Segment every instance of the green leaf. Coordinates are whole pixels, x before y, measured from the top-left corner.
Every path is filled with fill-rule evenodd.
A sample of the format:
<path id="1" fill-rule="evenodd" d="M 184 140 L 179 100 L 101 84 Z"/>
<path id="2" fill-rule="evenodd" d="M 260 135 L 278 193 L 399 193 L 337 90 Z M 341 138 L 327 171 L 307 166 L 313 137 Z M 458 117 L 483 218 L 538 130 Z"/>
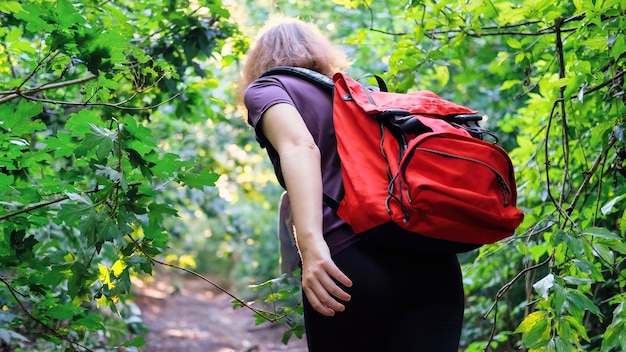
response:
<path id="1" fill-rule="evenodd" d="M 3 173 L 0 173 L 0 193 L 8 194 L 8 192 L 12 189 L 8 186 L 10 186 L 13 184 L 15 179 L 13 175 L 7 175 Z"/>
<path id="2" fill-rule="evenodd" d="M 61 28 L 69 28 L 78 25 L 82 25 L 86 23 L 86 21 L 76 10 L 72 3 L 66 0 L 56 0 L 55 14 L 58 16 L 54 16 Z"/>
<path id="3" fill-rule="evenodd" d="M 87 195 L 75 193 L 67 192 L 66 191 L 66 195 L 70 200 L 75 201 L 81 202 L 91 206 L 93 206 L 93 203 L 91 199 Z"/>
<path id="4" fill-rule="evenodd" d="M 127 264 L 131 265 L 138 264 L 142 264 L 147 262 L 147 259 L 142 256 L 137 254 L 134 254 L 125 260 Z"/>
<path id="5" fill-rule="evenodd" d="M 216 3 L 210 2 L 206 4 L 207 8 L 211 9 L 211 13 L 224 18 L 230 18 L 230 13 L 227 8 L 223 7 L 221 1 L 219 2 L 214 2 Z"/>
<path id="6" fill-rule="evenodd" d="M 128 267 L 126 267 L 118 277 L 118 279 L 116 283 L 116 288 L 118 288 L 121 293 L 125 294 L 130 292 L 131 285 L 130 276 L 130 272 Z"/>
<path id="7" fill-rule="evenodd" d="M 439 82 L 440 86 L 444 86 L 448 83 L 450 76 L 449 71 L 447 66 L 444 66 L 434 65 L 435 72 L 437 79 Z"/>
<path id="8" fill-rule="evenodd" d="M 16 13 L 22 10 L 22 7 L 19 1 L 13 1 L 5 0 L 7 1 L 0 2 L 0 12 L 9 13 L 7 14 Z"/>
<path id="9" fill-rule="evenodd" d="M 595 264 L 587 260 L 573 259 L 572 263 L 577 267 L 584 273 L 591 276 L 594 281 L 600 282 L 604 282 L 604 277 L 601 272 L 596 266 Z"/>
<path id="10" fill-rule="evenodd" d="M 205 186 L 214 186 L 216 181 L 219 177 L 219 175 L 207 169 L 203 169 L 198 173 L 186 173 L 179 176 L 180 180 L 188 186 L 194 188 L 198 189 L 203 190 Z"/>
<path id="11" fill-rule="evenodd" d="M 22 37 L 24 33 L 23 29 L 18 27 L 19 28 L 11 28 L 8 32 L 5 37 L 5 43 L 11 43 L 19 41 L 21 37 Z M 10 47 L 13 49 L 13 46 Z"/>
<path id="12" fill-rule="evenodd" d="M 77 308 L 73 306 L 74 305 L 70 303 L 66 303 L 68 304 L 54 306 L 47 309 L 46 314 L 48 316 L 55 319 L 69 319 L 73 317 L 76 313 Z"/>
<path id="13" fill-rule="evenodd" d="M 107 166 L 95 164 L 93 165 L 97 168 L 96 175 L 99 175 L 104 176 L 114 183 L 120 183 L 124 182 L 125 183 L 123 175 L 120 171 L 114 169 L 108 166 Z"/>
<path id="14" fill-rule="evenodd" d="M 567 352 L 580 351 L 580 348 L 570 342 L 570 343 L 566 342 L 561 336 L 557 336 L 557 337 L 553 339 L 554 343 L 554 349 L 548 351 Z"/>
<path id="15" fill-rule="evenodd" d="M 123 345 L 126 347 L 139 347 L 144 346 L 147 342 L 144 337 L 140 336 L 136 336 L 132 341 L 124 343 Z"/>
<path id="16" fill-rule="evenodd" d="M 564 239 L 568 249 L 576 258 L 583 258 L 586 252 L 585 249 L 585 243 L 580 239 L 575 237 L 570 234 L 566 234 L 564 233 L 563 239 Z"/>
<path id="17" fill-rule="evenodd" d="M 151 169 L 154 174 L 161 177 L 167 177 L 182 169 L 182 165 L 186 163 L 180 160 L 180 156 L 176 154 L 172 153 L 166 153 L 160 160 L 156 161 L 154 166 Z"/>
<path id="18" fill-rule="evenodd" d="M 509 38 L 506 43 L 507 43 L 508 46 L 514 49 L 520 49 L 522 48 L 522 44 L 517 40 L 514 38 Z"/>
<path id="19" fill-rule="evenodd" d="M 514 332 L 517 333 L 526 333 L 530 331 L 534 325 L 536 325 L 540 321 L 547 319 L 547 313 L 544 311 L 536 311 L 529 314 L 519 325 Z"/>
<path id="20" fill-rule="evenodd" d="M 585 285 L 590 285 L 594 283 L 596 281 L 586 278 L 576 277 L 570 276 L 567 276 L 563 277 L 563 280 L 569 284 L 578 286 Z"/>
<path id="21" fill-rule="evenodd" d="M 54 221 L 58 224 L 64 223 L 69 226 L 74 226 L 78 222 L 80 218 L 88 212 L 92 207 L 91 205 L 83 203 L 77 204 L 66 203 L 61 205 L 61 209 L 58 211 Z"/>
<path id="22" fill-rule="evenodd" d="M 575 306 L 581 309 L 589 311 L 599 316 L 603 316 L 602 315 L 599 309 L 584 293 L 577 290 L 567 290 L 567 298 L 570 303 Z"/>
<path id="23" fill-rule="evenodd" d="M 140 124 L 138 124 L 136 120 L 132 118 L 125 119 L 125 124 L 123 125 L 123 129 L 132 135 L 136 139 L 140 141 L 143 146 L 144 144 L 147 148 L 146 150 L 152 150 L 152 148 L 157 146 L 151 139 L 152 135 L 152 131 L 144 126 Z M 142 155 L 146 155 L 143 152 Z"/>
<path id="24" fill-rule="evenodd" d="M 96 231 L 98 223 L 98 217 L 96 212 L 91 209 L 85 218 L 80 222 L 80 228 L 81 234 L 86 237 L 87 241 L 86 241 L 88 246 L 94 246 L 96 242 Z"/>
<path id="25" fill-rule="evenodd" d="M 105 78 L 105 76 L 101 76 L 98 78 L 98 82 L 100 86 L 108 88 L 112 90 L 118 90 L 119 88 L 119 83 L 113 80 Z"/>
<path id="26" fill-rule="evenodd" d="M 615 210 L 619 209 L 615 208 L 615 204 L 621 201 L 626 198 L 626 194 L 623 194 L 612 199 L 603 206 L 602 205 L 601 211 L 603 215 L 606 215 L 610 213 Z"/>
<path id="27" fill-rule="evenodd" d="M 35 33 L 51 31 L 54 27 L 54 24 L 48 24 L 46 20 L 42 19 L 41 12 L 48 10 L 42 6 L 40 7 L 33 3 L 22 3 L 22 10 L 14 13 L 14 17 L 27 23 L 26 28 L 30 31 Z"/>
<path id="28" fill-rule="evenodd" d="M 92 313 L 79 318 L 74 321 L 73 326 L 77 328 L 81 327 L 93 332 L 104 329 L 103 321 L 102 317 Z"/>
<path id="29" fill-rule="evenodd" d="M 531 327 L 527 333 L 523 335 L 522 340 L 523 344 L 528 347 L 532 349 L 538 348 L 546 345 L 550 339 L 550 335 L 551 329 L 550 325 L 551 319 L 542 319 L 536 321 Z"/>
<path id="30" fill-rule="evenodd" d="M 626 243 L 619 241 L 610 241 L 610 243 L 606 243 L 612 251 L 622 254 L 625 254 L 626 256 Z"/>
<path id="31" fill-rule="evenodd" d="M 552 296 L 552 303 L 555 310 L 558 314 L 561 314 L 565 306 L 565 302 L 567 301 L 567 289 L 564 285 L 564 283 L 559 280 L 555 280 L 554 288 L 554 292 Z"/>
<path id="32" fill-rule="evenodd" d="M 592 246 L 594 250 L 602 259 L 604 263 L 603 264 L 612 268 L 615 263 L 615 257 L 613 251 L 606 245 L 601 243 L 593 242 Z"/>
<path id="33" fill-rule="evenodd" d="M 0 125 L 3 129 L 12 133 L 17 136 L 27 135 L 37 130 L 41 130 L 45 129 L 45 125 L 42 124 L 41 121 L 31 121 L 31 118 L 40 114 L 43 110 L 43 105 L 38 102 L 32 102 L 25 100 L 20 100 L 15 111 L 7 114 L 7 115 L 0 117 Z"/>
<path id="34" fill-rule="evenodd" d="M 332 0 L 333 3 L 343 6 L 349 9 L 355 9 L 364 1 L 362 0 Z"/>
<path id="35" fill-rule="evenodd" d="M 580 336 L 581 337 L 585 340 L 589 342 L 590 342 L 590 340 L 585 327 L 584 328 L 583 322 L 578 320 L 571 316 L 565 316 L 564 319 L 567 323 L 576 333 L 575 339 L 572 341 L 578 341 Z"/>
<path id="36" fill-rule="evenodd" d="M 51 150 L 55 150 L 54 158 L 67 157 L 71 156 L 74 152 L 74 143 L 71 136 L 69 134 L 59 132 L 56 137 L 48 137 L 43 143 Z"/>
<path id="37" fill-rule="evenodd" d="M 613 319 L 611 323 L 605 331 L 602 346 L 602 351 L 610 351 L 612 347 L 618 347 L 622 345 L 626 344 L 626 335 L 622 333 L 626 330 L 626 318 L 623 314 L 625 306 L 625 302 L 620 302 L 613 311 Z"/>
<path id="38" fill-rule="evenodd" d="M 91 126 L 101 125 L 102 123 L 101 119 L 91 110 L 87 109 L 83 109 L 78 113 L 72 114 L 66 123 L 65 128 L 71 131 L 71 136 L 76 137 L 84 137 L 86 134 L 91 132 L 92 130 Z"/>
<path id="39" fill-rule="evenodd" d="M 102 160 L 112 153 L 115 154 L 116 150 L 114 148 L 115 143 L 117 140 L 117 131 L 104 128 L 91 124 L 90 123 L 90 128 L 93 133 L 89 133 L 85 135 L 85 138 L 81 144 L 84 147 L 89 150 L 95 148 L 98 160 Z"/>
<path id="40" fill-rule="evenodd" d="M 500 88 L 501 91 L 507 90 L 514 87 L 518 86 L 522 84 L 522 81 L 520 80 L 507 80 L 503 82 Z"/>
<path id="41" fill-rule="evenodd" d="M 103 242 L 107 242 L 112 241 L 119 238 L 123 236 L 123 235 L 114 219 L 112 219 L 105 213 L 99 213 L 99 223 L 97 227 L 97 240 Z"/>
<path id="42" fill-rule="evenodd" d="M 166 214 L 167 215 L 177 216 L 178 214 L 177 210 L 171 206 L 166 204 L 160 203 L 151 203 L 147 206 L 150 212 L 150 217 L 159 217 L 157 218 L 161 220 L 163 219 L 162 215 Z"/>
<path id="43" fill-rule="evenodd" d="M 623 35 L 617 35 L 617 37 L 610 50 L 611 55 L 614 59 L 618 59 L 625 51 L 626 53 L 626 40 Z"/>

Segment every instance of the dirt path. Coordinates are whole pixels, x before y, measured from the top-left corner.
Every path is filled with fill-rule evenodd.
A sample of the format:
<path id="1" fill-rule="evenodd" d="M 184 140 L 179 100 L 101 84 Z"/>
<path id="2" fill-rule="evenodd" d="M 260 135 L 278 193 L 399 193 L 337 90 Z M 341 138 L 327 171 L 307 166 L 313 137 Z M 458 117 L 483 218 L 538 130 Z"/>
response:
<path id="1" fill-rule="evenodd" d="M 286 347 L 280 341 L 285 327 L 265 323 L 256 327 L 251 312 L 247 309 L 232 310 L 231 297 L 213 289 L 208 283 L 195 278 L 169 277 L 165 279 L 155 276 L 154 282 L 149 284 L 140 282 L 136 284 L 136 302 L 142 311 L 144 323 L 150 331 L 145 337 L 148 343 L 141 350 L 147 352 L 273 352 L 281 351 L 307 352 L 306 343 L 302 340 L 293 337 Z"/>

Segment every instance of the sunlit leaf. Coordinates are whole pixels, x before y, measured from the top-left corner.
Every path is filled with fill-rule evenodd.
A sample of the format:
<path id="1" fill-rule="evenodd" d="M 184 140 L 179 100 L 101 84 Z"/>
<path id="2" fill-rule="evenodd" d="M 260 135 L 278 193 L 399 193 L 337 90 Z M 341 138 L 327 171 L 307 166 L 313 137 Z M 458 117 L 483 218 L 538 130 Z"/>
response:
<path id="1" fill-rule="evenodd" d="M 515 331 L 515 333 L 526 333 L 530 331 L 538 322 L 546 320 L 546 312 L 542 311 L 536 311 L 528 315 L 520 324 Z"/>

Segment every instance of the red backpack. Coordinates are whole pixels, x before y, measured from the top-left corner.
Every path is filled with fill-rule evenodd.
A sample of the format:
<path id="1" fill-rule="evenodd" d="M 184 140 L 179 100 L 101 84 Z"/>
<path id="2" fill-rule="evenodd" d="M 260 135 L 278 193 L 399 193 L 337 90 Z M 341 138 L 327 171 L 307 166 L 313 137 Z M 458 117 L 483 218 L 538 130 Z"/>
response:
<path id="1" fill-rule="evenodd" d="M 506 151 L 495 144 L 481 140 L 482 134 L 489 132 L 474 123 L 482 118 L 474 110 L 446 101 L 428 90 L 404 94 L 387 92 L 383 81 L 377 77 L 381 91 L 368 89 L 342 72 L 335 74 L 331 83 L 325 76 L 300 68 L 278 67 L 264 74 L 289 74 L 298 76 L 333 90 L 333 116 L 345 192 L 343 199 L 334 201 L 325 197 L 327 203 L 333 203 L 338 215 L 350 225 L 356 233 L 361 233 L 392 223 L 408 231 L 439 240 L 471 245 L 459 251 L 468 250 L 484 244 L 493 243 L 512 235 L 523 219 L 523 214 L 516 206 L 517 195 L 513 165 Z"/>

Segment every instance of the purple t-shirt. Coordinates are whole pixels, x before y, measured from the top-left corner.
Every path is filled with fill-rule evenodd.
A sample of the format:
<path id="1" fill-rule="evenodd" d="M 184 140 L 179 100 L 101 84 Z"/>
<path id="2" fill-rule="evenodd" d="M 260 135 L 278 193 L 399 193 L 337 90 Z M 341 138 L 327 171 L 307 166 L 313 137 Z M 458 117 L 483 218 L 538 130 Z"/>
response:
<path id="1" fill-rule="evenodd" d="M 258 141 L 262 147 L 266 148 L 278 179 L 280 183 L 284 185 L 281 166 L 278 154 L 263 134 L 259 123 L 266 111 L 275 104 L 286 103 L 295 107 L 300 113 L 305 123 L 321 153 L 321 165 L 323 188 L 324 193 L 334 199 L 340 200 L 343 194 L 340 160 L 336 148 L 336 140 L 332 117 L 332 98 L 330 93 L 322 88 L 296 77 L 281 75 L 258 78 L 247 88 L 244 98 L 245 104 L 248 110 L 248 123 L 254 127 Z M 324 203 L 323 216 L 323 225 L 324 237 L 333 255 L 356 241 L 356 237 L 350 226 L 340 219 L 328 205 Z"/>

